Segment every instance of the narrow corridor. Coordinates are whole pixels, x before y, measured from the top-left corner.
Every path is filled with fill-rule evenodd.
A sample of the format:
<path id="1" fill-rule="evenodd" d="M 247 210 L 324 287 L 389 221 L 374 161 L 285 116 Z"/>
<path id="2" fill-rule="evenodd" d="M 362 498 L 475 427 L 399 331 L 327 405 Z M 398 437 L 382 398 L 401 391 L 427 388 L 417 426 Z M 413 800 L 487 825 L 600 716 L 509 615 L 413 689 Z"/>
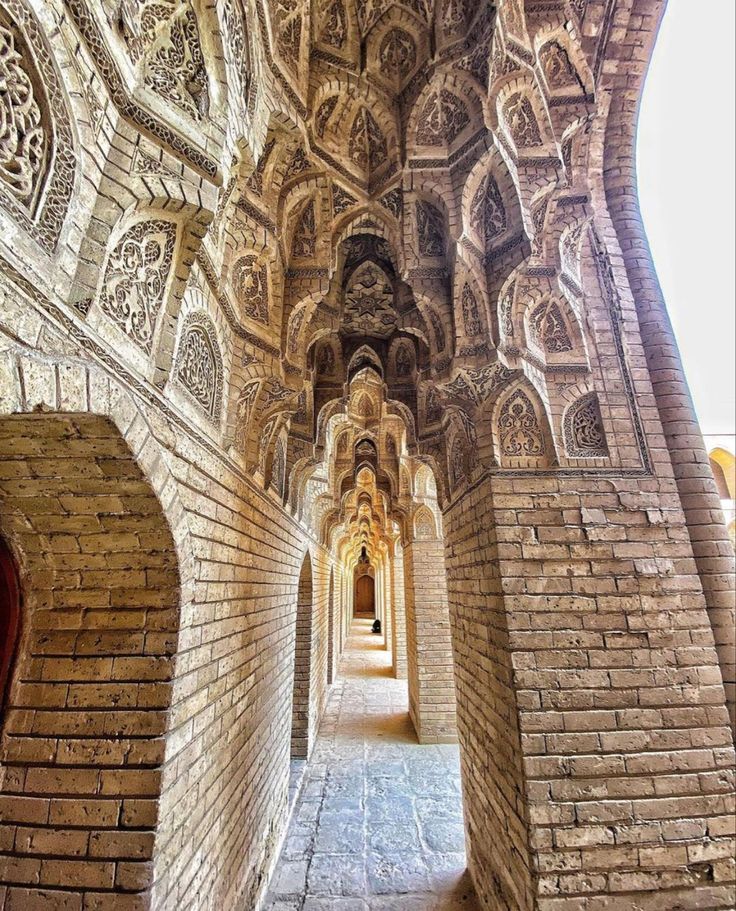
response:
<path id="1" fill-rule="evenodd" d="M 383 637 L 371 634 L 371 620 L 355 619 L 335 682 L 265 907 L 269 911 L 474 911 L 477 907 L 465 868 L 458 748 L 454 745 L 418 745 L 409 719 L 406 682 L 391 677 L 390 653 L 383 649 Z"/>

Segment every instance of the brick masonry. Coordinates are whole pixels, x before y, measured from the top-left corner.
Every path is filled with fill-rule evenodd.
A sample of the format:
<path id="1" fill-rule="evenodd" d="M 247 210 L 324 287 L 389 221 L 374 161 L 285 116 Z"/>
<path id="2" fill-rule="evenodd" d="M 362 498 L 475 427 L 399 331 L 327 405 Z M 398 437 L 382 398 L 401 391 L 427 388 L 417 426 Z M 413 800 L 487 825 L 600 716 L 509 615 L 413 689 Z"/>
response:
<path id="1" fill-rule="evenodd" d="M 286 825 L 290 759 L 310 753 L 352 617 L 354 572 L 363 549 L 370 562 L 395 677 L 407 679 L 413 728 L 421 741 L 460 740 L 469 866 L 482 907 L 531 911 L 659 911 L 734 908 L 733 745 L 734 655 L 733 554 L 638 211 L 633 151 L 638 101 L 664 4 L 654 0 L 472 4 L 458 17 L 409 13 L 398 3 L 375 21 L 346 0 L 315 12 L 314 29 L 301 0 L 284 16 L 278 4 L 232 0 L 214 5 L 89 5 L 83 0 L 1 0 L 0 75 L 16 92 L 0 98 L 8 124 L 0 173 L 0 532 L 17 559 L 22 591 L 21 635 L 2 721 L 0 752 L 0 907 L 5 911 L 253 911 L 264 897 Z M 187 47 L 179 63 L 160 51 L 159 39 Z"/>

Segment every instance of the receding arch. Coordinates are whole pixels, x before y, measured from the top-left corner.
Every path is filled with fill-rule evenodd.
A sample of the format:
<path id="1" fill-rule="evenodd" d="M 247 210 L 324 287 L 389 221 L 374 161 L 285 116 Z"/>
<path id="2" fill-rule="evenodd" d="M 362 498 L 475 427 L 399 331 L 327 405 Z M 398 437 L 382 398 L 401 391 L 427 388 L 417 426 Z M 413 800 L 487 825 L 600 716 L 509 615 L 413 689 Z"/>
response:
<path id="1" fill-rule="evenodd" d="M 310 720 L 311 673 L 312 655 L 313 583 L 312 562 L 308 550 L 303 560 L 298 581 L 295 627 L 293 695 L 292 709 L 291 759 L 308 759 L 312 735 Z"/>

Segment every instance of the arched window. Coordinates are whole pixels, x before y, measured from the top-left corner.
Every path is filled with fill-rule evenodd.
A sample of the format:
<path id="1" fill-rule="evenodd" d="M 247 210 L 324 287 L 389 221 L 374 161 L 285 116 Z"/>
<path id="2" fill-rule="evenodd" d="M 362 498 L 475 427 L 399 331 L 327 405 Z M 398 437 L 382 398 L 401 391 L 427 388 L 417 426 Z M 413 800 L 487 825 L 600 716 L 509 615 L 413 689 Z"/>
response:
<path id="1" fill-rule="evenodd" d="M 4 707 L 9 685 L 20 625 L 20 592 L 19 579 L 15 561 L 5 542 L 0 537 L 0 714 Z"/>

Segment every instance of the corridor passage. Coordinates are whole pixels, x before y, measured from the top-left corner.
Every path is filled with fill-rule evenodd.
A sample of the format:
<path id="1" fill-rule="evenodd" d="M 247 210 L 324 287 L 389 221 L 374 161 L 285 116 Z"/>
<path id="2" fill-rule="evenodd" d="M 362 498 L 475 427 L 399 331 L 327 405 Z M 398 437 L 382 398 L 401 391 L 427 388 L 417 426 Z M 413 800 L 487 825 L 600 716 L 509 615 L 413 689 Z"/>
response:
<path id="1" fill-rule="evenodd" d="M 465 866 L 458 751 L 455 745 L 418 745 L 408 715 L 406 682 L 391 678 L 390 654 L 383 649 L 383 637 L 371 634 L 371 620 L 355 619 L 341 662 L 339 679 L 335 682 L 266 904 L 268 911 L 478 911 Z"/>

